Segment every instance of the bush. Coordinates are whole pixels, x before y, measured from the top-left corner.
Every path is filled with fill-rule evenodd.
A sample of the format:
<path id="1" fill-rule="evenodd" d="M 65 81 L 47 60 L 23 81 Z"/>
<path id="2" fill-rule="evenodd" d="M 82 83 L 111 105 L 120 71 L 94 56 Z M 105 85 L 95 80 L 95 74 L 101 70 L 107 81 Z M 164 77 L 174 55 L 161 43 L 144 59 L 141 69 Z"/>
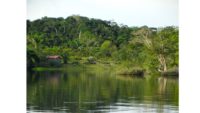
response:
<path id="1" fill-rule="evenodd" d="M 96 62 L 94 58 L 95 57 L 89 56 L 91 57 L 87 57 L 89 58 L 87 59 L 90 64 L 96 64 Z"/>

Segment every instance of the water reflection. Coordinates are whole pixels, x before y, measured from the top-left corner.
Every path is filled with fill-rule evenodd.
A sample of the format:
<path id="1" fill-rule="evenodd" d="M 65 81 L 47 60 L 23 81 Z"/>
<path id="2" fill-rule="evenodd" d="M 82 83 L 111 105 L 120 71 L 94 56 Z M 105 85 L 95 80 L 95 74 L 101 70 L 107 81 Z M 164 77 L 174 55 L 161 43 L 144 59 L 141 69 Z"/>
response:
<path id="1" fill-rule="evenodd" d="M 178 79 L 152 77 L 147 79 L 142 78 L 138 78 L 124 77 L 113 75 L 111 71 L 107 70 L 102 71 L 98 71 L 83 69 L 82 68 L 78 70 L 69 70 L 66 72 L 56 71 L 38 72 L 28 73 L 27 78 L 27 112 L 64 112 L 81 113 L 90 112 L 105 113 L 109 112 L 130 113 L 141 113 L 145 112 L 152 113 L 178 113 Z"/>

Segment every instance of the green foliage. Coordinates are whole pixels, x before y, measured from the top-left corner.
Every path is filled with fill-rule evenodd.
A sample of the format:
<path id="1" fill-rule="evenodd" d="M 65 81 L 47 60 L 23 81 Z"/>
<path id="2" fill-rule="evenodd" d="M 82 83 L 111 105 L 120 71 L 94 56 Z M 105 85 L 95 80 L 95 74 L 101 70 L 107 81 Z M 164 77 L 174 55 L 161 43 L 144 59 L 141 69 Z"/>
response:
<path id="1" fill-rule="evenodd" d="M 28 48 L 27 51 L 27 68 L 31 68 L 37 65 L 39 61 L 39 58 L 37 54 L 34 50 Z"/>
<path id="2" fill-rule="evenodd" d="M 117 62 L 128 62 L 128 66 L 134 66 L 142 68 L 149 70 L 157 70 L 162 67 L 171 68 L 178 67 L 178 28 L 172 26 L 161 28 L 150 28 L 146 26 L 138 27 L 129 27 L 125 25 L 119 25 L 115 22 L 111 21 L 105 21 L 98 19 L 89 18 L 76 15 L 74 15 L 65 19 L 63 18 L 54 18 L 44 17 L 44 18 L 32 21 L 27 20 L 27 52 L 30 56 L 35 55 L 38 57 L 39 61 L 38 65 L 45 61 L 46 55 L 59 55 L 63 57 L 62 62 L 66 63 L 74 58 L 79 57 L 79 58 L 93 56 L 98 59 L 110 60 Z M 27 59 L 34 64 L 37 64 L 33 57 L 33 60 Z"/>

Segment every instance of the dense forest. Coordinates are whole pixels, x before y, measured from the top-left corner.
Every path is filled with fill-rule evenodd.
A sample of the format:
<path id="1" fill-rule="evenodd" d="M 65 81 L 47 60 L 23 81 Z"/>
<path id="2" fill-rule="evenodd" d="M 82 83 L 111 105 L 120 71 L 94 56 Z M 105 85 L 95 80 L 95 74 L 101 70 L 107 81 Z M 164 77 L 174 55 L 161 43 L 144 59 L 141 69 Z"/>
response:
<path id="1" fill-rule="evenodd" d="M 98 63 L 106 64 L 119 65 L 130 68 L 137 68 L 148 71 L 163 72 L 173 69 L 178 69 L 178 35 L 179 31 L 177 26 L 170 26 L 159 28 L 155 28 L 146 26 L 138 27 L 129 27 L 125 25 L 120 25 L 113 21 L 109 21 L 91 18 L 75 15 L 65 18 L 55 18 L 45 17 L 33 21 L 27 20 L 27 68 L 37 67 L 40 66 L 40 67 L 45 66 L 46 56 L 51 55 L 58 55 L 62 57 L 62 63 L 65 64 L 75 63 L 79 64 L 86 63 L 91 59 Z"/>

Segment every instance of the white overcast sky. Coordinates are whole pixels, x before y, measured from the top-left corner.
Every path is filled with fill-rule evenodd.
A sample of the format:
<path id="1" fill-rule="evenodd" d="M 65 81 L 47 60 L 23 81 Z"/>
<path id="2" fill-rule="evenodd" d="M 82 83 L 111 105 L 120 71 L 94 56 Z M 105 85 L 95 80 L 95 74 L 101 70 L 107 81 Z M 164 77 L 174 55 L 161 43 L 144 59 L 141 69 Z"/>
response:
<path id="1" fill-rule="evenodd" d="M 113 20 L 119 24 L 124 24 L 130 26 L 141 26 L 145 25 L 153 27 L 160 27 L 173 25 L 178 26 L 178 0 L 27 0 L 27 17 L 29 20 L 33 20 L 38 19 L 45 16 L 50 17 L 61 17 L 65 18 L 71 15 L 75 15 L 86 16 L 90 18 L 96 18 L 106 20 Z"/>

